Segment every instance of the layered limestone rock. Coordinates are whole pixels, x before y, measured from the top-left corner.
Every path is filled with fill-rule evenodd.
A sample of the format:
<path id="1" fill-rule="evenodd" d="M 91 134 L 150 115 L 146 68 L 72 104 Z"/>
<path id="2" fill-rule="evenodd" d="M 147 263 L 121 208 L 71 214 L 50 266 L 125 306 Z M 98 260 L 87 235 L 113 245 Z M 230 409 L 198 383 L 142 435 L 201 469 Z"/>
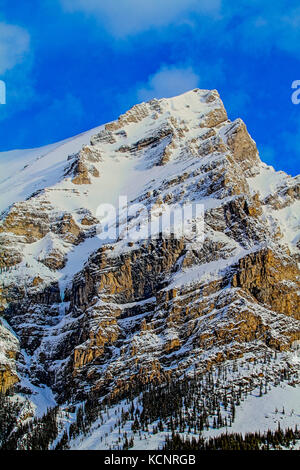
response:
<path id="1" fill-rule="evenodd" d="M 90 176 L 99 177 L 99 172 L 93 163 L 101 161 L 101 152 L 97 152 L 89 146 L 84 146 L 82 150 L 72 158 L 71 156 L 72 164 L 68 169 L 65 175 L 73 175 L 72 182 L 74 185 L 91 184 Z"/>
<path id="2" fill-rule="evenodd" d="M 12 234 L 18 237 L 18 239 L 23 240 L 27 243 L 32 243 L 44 237 L 48 232 L 50 223 L 49 216 L 49 212 L 53 207 L 46 201 L 39 201 L 33 200 L 32 204 L 27 202 L 17 203 L 13 205 L 8 214 L 1 223 L 0 229 L 0 233 L 7 233 Z"/>
<path id="3" fill-rule="evenodd" d="M 266 249 L 249 255 L 244 258 L 239 260 L 238 271 L 233 280 L 233 286 L 241 287 L 252 294 L 260 303 L 268 305 L 273 310 L 291 316 L 299 320 L 300 306 L 300 299 L 298 294 L 300 285 L 299 269 L 297 264 L 294 259 L 284 254 L 280 256 L 269 249 Z"/>
<path id="4" fill-rule="evenodd" d="M 237 119 L 230 128 L 225 131 L 224 135 L 228 145 L 232 152 L 234 159 L 246 173 L 248 177 L 249 176 L 253 176 L 253 170 L 255 175 L 255 167 L 259 162 L 259 158 L 258 153 L 255 142 L 251 138 L 248 133 L 246 126 L 241 119 Z"/>
<path id="5" fill-rule="evenodd" d="M 0 236 L 4 242 L 0 254 L 2 271 L 1 311 L 20 339 L 19 374 L 26 374 L 35 385 L 48 384 L 60 400 L 85 398 L 91 390 L 98 390 L 100 394 L 118 394 L 121 390 L 154 380 L 161 382 L 195 368 L 200 374 L 221 362 L 234 360 L 248 353 L 261 355 L 265 351 L 286 351 L 300 338 L 299 269 L 299 227 L 297 216 L 300 180 L 265 167 L 260 160 L 255 143 L 240 119 L 230 123 L 217 91 L 196 89 L 182 96 L 139 104 L 100 130 L 76 153 L 65 157 L 63 177 L 56 184 L 32 195 L 28 200 L 14 204 L 1 219 Z M 200 204 L 204 209 L 204 235 L 197 238 L 193 230 L 172 235 L 160 229 L 152 236 L 126 238 L 126 235 L 146 226 L 150 215 L 159 220 L 169 209 L 182 208 L 187 204 Z M 97 205 L 123 194 L 126 188 L 130 204 L 138 204 L 126 222 L 121 209 L 119 221 L 109 220 L 108 225 L 117 229 L 115 239 L 104 241 L 96 237 L 104 231 L 103 216 L 97 215 Z M 9 388 L 17 380 L 15 356 L 2 358 L 2 388 Z M 191 216 L 190 226 L 201 227 L 202 217 Z M 275 182 L 268 186 L 265 174 L 271 176 Z"/>
<path id="6" fill-rule="evenodd" d="M 17 383 L 19 382 L 19 378 L 16 371 L 16 361 L 18 354 L 19 350 L 19 346 L 17 338 L 13 335 L 11 331 L 2 323 L 0 318 L 0 393 L 5 393 Z"/>
<path id="7" fill-rule="evenodd" d="M 75 348 L 75 354 L 73 363 L 75 382 L 74 388 L 79 389 L 85 381 L 93 388 L 105 388 L 108 383 L 117 386 L 114 378 L 118 377 L 119 385 L 128 374 L 145 383 L 153 374 L 153 368 L 144 373 L 146 364 L 154 359 L 161 379 L 167 377 L 171 366 L 182 373 L 186 366 L 198 362 L 202 354 L 207 358 L 203 365 L 204 369 L 217 362 L 235 358 L 264 345 L 279 350 L 288 349 L 294 340 L 299 338 L 299 305 L 293 304 L 295 321 L 285 316 L 291 314 L 291 306 L 282 294 L 282 289 L 278 283 L 279 271 L 275 284 L 264 256 L 276 258 L 273 253 L 255 253 L 250 259 L 256 259 L 255 270 L 259 276 L 249 269 L 249 286 L 240 280 L 245 278 L 245 271 L 241 268 L 249 257 L 240 260 L 234 275 L 228 272 L 224 278 L 208 283 L 199 282 L 188 288 L 183 286 L 179 289 L 164 287 L 162 281 L 169 272 L 178 270 L 177 259 L 166 257 L 165 267 L 152 277 L 156 270 L 156 257 L 161 258 L 160 247 L 151 246 L 149 259 L 152 269 L 140 265 L 144 250 L 131 252 L 130 258 L 101 262 L 100 273 L 95 267 L 96 259 L 90 261 L 88 270 L 94 272 L 93 279 L 86 271 L 80 276 L 81 284 L 77 280 L 73 286 L 71 300 L 72 310 L 78 306 L 86 312 L 80 328 L 87 333 L 93 331 L 92 337 Z M 139 316 L 137 305 L 150 299 L 149 310 L 145 316 Z M 289 287 L 288 299 L 297 299 L 297 286 Z M 264 296 L 270 292 L 269 298 L 278 300 L 268 308 Z M 141 271 L 149 290 L 145 294 L 145 288 L 139 281 Z M 182 256 L 185 247 L 181 243 L 178 250 L 178 258 Z M 295 266 L 291 259 L 291 277 L 296 275 Z M 123 289 L 120 279 L 124 279 L 127 289 Z M 235 287 L 228 291 L 227 287 L 230 283 Z M 102 270 L 107 274 L 103 282 Z M 137 279 L 133 277 L 132 272 L 138 273 Z M 93 320 L 89 317 L 92 309 Z M 251 276 L 257 280 L 251 282 Z M 130 323 L 124 323 L 124 317 Z M 121 345 L 120 353 L 116 353 Z M 129 301 L 132 306 L 127 307 Z"/>

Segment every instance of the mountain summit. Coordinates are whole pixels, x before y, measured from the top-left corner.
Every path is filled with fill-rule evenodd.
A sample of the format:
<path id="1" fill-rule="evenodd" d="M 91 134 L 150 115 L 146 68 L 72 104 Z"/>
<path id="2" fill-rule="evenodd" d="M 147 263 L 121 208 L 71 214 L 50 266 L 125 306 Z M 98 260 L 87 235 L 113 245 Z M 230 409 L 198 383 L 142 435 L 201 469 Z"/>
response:
<path id="1" fill-rule="evenodd" d="M 6 440 L 17 448 L 24 448 L 26 426 L 33 416 L 40 416 L 51 407 L 59 425 L 53 438 L 47 441 L 47 449 L 59 444 L 76 448 L 119 448 L 121 440 L 104 434 L 97 444 L 85 441 L 79 414 L 85 417 L 90 427 L 100 419 L 96 411 L 102 402 L 118 416 L 112 426 L 126 428 L 126 422 L 139 423 L 140 414 L 124 416 L 128 395 L 140 413 L 148 411 L 142 430 L 152 444 L 149 428 L 155 426 L 162 445 L 167 433 L 173 431 L 176 413 L 181 410 L 182 420 L 175 430 L 192 435 L 182 423 L 189 412 L 187 399 L 170 411 L 165 410 L 169 395 L 185 397 L 192 386 L 194 403 L 208 436 L 235 421 L 224 402 L 239 404 L 257 390 L 264 415 L 262 388 L 272 396 L 274 384 L 284 384 L 286 406 L 292 401 L 299 379 L 299 359 L 296 352 L 300 339 L 299 263 L 300 259 L 300 179 L 275 170 L 261 161 L 255 144 L 242 120 L 230 121 L 217 91 L 195 89 L 177 97 L 138 104 L 114 121 L 73 138 L 44 148 L 0 154 L 1 180 L 0 264 L 1 270 L 0 293 L 0 389 L 18 397 L 24 429 Z M 200 239 L 190 230 L 176 235 L 157 228 L 154 234 L 142 230 L 152 216 L 160 228 L 165 213 L 189 205 L 202 207 L 202 217 L 191 217 L 188 222 L 201 233 Z M 165 397 L 162 414 L 149 412 L 149 386 L 153 397 Z M 103 204 L 116 208 L 117 218 L 104 218 Z M 133 432 L 131 444 L 142 449 Z M 205 394 L 215 397 L 213 403 L 204 400 Z M 120 197 L 128 202 L 128 206 L 120 207 Z M 106 229 L 116 235 L 105 238 Z M 117 406 L 123 402 L 123 416 Z M 136 406 L 142 394 L 142 405 Z"/>

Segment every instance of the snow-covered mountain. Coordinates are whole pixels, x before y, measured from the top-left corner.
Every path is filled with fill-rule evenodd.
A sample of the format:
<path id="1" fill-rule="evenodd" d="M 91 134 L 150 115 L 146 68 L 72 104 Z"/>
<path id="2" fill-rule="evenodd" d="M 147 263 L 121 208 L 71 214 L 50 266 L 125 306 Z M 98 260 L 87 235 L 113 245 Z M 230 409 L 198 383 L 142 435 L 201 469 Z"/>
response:
<path id="1" fill-rule="evenodd" d="M 190 436 L 202 430 L 205 438 L 226 430 L 252 432 L 260 429 L 277 428 L 279 418 L 265 418 L 269 395 L 277 407 L 291 408 L 281 417 L 283 428 L 299 422 L 300 410 L 295 398 L 299 390 L 299 360 L 297 349 L 300 339 L 299 259 L 300 251 L 300 179 L 275 170 L 261 161 L 255 144 L 241 119 L 230 122 L 217 91 L 195 89 L 177 97 L 152 101 L 135 106 L 117 120 L 68 140 L 38 149 L 0 153 L 1 180 L 0 265 L 1 269 L 0 292 L 1 318 L 0 341 L 0 385 L 2 392 L 10 390 L 21 402 L 19 411 L 23 425 L 53 406 L 52 418 L 59 426 L 47 445 L 77 448 L 155 447 L 164 445 L 167 434 L 175 430 Z M 185 219 L 187 230 L 173 236 L 164 226 L 168 211 L 183 209 L 188 206 L 199 207 L 204 211 Z M 175 396 L 181 396 L 182 402 L 161 413 L 149 405 L 149 392 L 160 401 L 176 402 Z M 27 429 L 10 439 L 19 448 L 32 445 L 23 443 Z M 116 207 L 117 217 L 101 212 L 104 203 Z M 201 420 L 191 419 L 191 406 Z M 232 403 L 239 406 L 233 416 Z M 148 415 L 141 426 L 139 418 Z M 109 229 L 109 240 L 102 236 Z M 182 416 L 174 428 L 178 413 Z M 189 395 L 189 383 L 194 395 Z"/>

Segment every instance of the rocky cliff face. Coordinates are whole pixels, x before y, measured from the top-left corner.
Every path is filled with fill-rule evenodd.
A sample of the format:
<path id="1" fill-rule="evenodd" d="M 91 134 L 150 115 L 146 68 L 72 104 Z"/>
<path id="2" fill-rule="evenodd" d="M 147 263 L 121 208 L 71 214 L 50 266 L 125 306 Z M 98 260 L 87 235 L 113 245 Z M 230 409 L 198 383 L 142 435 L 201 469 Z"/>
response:
<path id="1" fill-rule="evenodd" d="M 178 97 L 152 101 L 135 106 L 117 120 L 102 127 L 75 153 L 67 154 L 61 149 L 60 170 L 53 185 L 38 188 L 23 201 L 17 200 L 11 207 L 4 207 L 0 226 L 1 314 L 5 320 L 1 327 L 0 387 L 4 392 L 15 384 L 15 390 L 24 394 L 36 393 L 45 386 L 51 389 L 59 402 L 82 400 L 93 390 L 101 395 L 116 394 L 139 383 L 162 382 L 194 370 L 200 373 L 237 358 L 262 356 L 269 351 L 287 351 L 300 337 L 299 263 L 299 177 L 293 178 L 262 163 L 255 144 L 241 119 L 230 122 L 217 92 L 197 89 Z M 125 231 L 131 235 L 146 226 L 149 214 L 153 214 L 157 223 L 167 210 L 193 203 L 201 205 L 204 209 L 204 234 L 199 238 L 189 231 L 175 237 L 158 229 L 154 236 L 124 237 Z M 127 218 L 122 207 L 117 222 L 112 219 L 107 224 L 116 231 L 114 239 L 101 239 L 105 223 L 97 208 L 102 203 L 117 204 L 118 196 L 126 196 L 129 204 L 141 204 Z M 189 222 L 197 226 L 202 222 L 196 218 Z M 31 166 L 41 164 L 33 159 Z"/>

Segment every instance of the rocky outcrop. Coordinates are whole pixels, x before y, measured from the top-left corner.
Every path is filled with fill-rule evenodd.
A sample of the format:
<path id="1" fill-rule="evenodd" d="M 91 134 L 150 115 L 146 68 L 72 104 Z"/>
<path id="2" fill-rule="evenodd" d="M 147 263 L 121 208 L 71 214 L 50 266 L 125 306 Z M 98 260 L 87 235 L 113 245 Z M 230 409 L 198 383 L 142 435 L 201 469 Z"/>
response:
<path id="1" fill-rule="evenodd" d="M 23 202 L 14 204 L 7 215 L 2 222 L 0 226 L 0 233 L 13 234 L 23 241 L 23 240 L 27 243 L 32 243 L 44 237 L 49 231 L 50 220 L 49 219 L 49 210 L 53 209 L 48 201 L 39 201 L 38 203 L 34 200 L 29 202 Z"/>
<path id="2" fill-rule="evenodd" d="M 239 260 L 238 271 L 233 277 L 232 284 L 235 287 L 240 287 L 249 292 L 263 305 L 267 305 L 273 310 L 286 315 L 292 316 L 300 321 L 300 298 L 299 294 L 300 280 L 300 272 L 296 261 L 285 254 L 277 255 L 270 249 L 266 249 L 251 254 Z"/>
<path id="3" fill-rule="evenodd" d="M 228 130 L 224 134 L 227 141 L 227 144 L 232 152 L 233 158 L 241 167 L 247 174 L 247 176 L 251 176 L 253 171 L 255 172 L 255 167 L 259 162 L 258 152 L 255 143 L 250 136 L 247 130 L 246 126 L 241 119 L 237 119 Z"/>
<path id="4" fill-rule="evenodd" d="M 19 380 L 18 376 L 12 372 L 9 366 L 1 365 L 0 368 L 0 393 L 4 394 L 16 384 Z"/>
<path id="5" fill-rule="evenodd" d="M 101 152 L 93 151 L 90 146 L 85 146 L 80 152 L 71 158 L 73 160 L 71 166 L 67 169 L 66 176 L 73 175 L 72 182 L 74 185 L 91 184 L 90 176 L 96 177 L 100 176 L 98 170 L 93 163 L 101 161 Z"/>
<path id="6" fill-rule="evenodd" d="M 19 348 L 18 340 L 6 326 L 2 322 L 0 318 L 0 393 L 4 394 L 10 389 L 17 383 L 19 382 L 19 378 L 16 371 L 16 360 L 18 356 Z"/>

